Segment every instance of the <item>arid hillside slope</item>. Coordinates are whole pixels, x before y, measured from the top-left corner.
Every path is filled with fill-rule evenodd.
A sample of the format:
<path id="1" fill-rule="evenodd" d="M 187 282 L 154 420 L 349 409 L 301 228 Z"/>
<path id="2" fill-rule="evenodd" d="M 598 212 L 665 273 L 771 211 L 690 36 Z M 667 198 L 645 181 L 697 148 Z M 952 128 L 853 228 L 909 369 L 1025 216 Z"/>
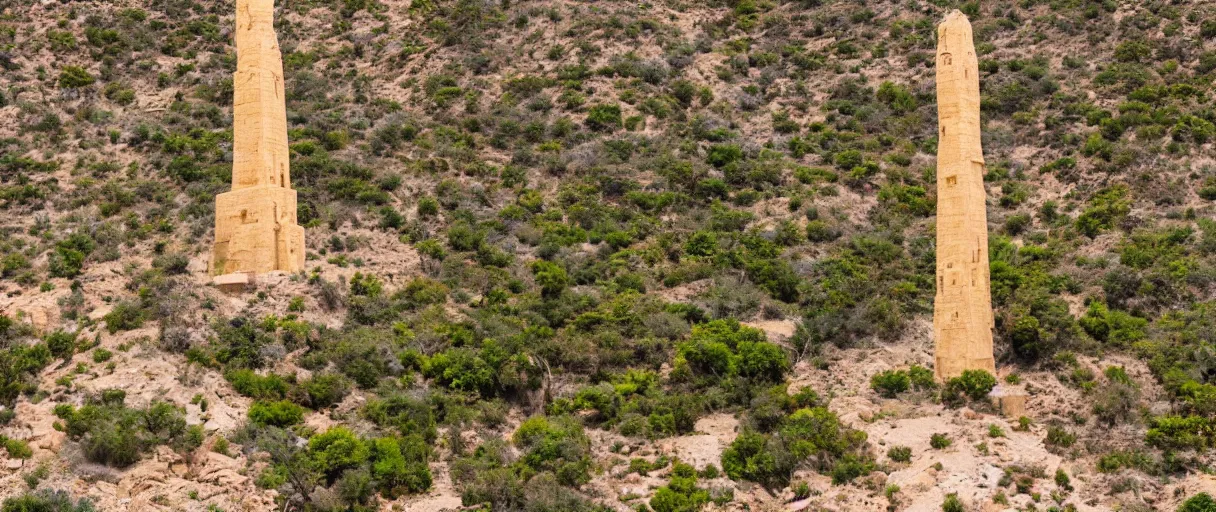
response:
<path id="1" fill-rule="evenodd" d="M 227 0 L 0 0 L 0 435 L 0 510 L 500 510 L 504 511 L 881 510 L 1211 510 L 1210 449 L 1216 438 L 1216 7 L 1199 1 L 864 2 L 860 1 L 280 0 L 276 26 L 284 58 L 292 178 L 307 239 L 306 272 L 262 274 L 248 290 L 226 293 L 210 285 L 215 196 L 231 187 L 234 2 Z M 954 8 L 971 17 L 980 66 L 997 371 L 941 385 L 932 381 L 936 116 L 934 75 L 935 25 Z M 982 395 L 996 383 L 1030 394 L 1026 418 L 1001 418 Z"/>

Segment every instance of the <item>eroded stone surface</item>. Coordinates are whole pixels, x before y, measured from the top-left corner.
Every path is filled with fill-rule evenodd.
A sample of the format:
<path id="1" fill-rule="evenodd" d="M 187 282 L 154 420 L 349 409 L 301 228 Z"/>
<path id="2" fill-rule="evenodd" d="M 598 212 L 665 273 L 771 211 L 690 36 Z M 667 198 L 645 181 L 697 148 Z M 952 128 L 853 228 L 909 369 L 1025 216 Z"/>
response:
<path id="1" fill-rule="evenodd" d="M 939 139 L 937 163 L 937 183 L 936 266 L 937 286 L 934 315 L 935 342 L 935 367 L 938 379 L 955 378 L 965 370 L 980 369 L 995 374 L 992 331 L 994 321 L 991 304 L 984 183 L 985 165 L 981 147 L 980 102 L 977 58 L 975 53 L 971 26 L 965 15 L 956 10 L 950 13 L 938 27 L 936 79 L 939 122 Z"/>
<path id="2" fill-rule="evenodd" d="M 236 18 L 237 70 L 234 77 L 234 141 L 233 190 L 216 197 L 216 239 L 213 252 L 212 270 L 214 274 L 228 274 L 240 272 L 299 271 L 304 265 L 304 229 L 297 224 L 297 194 L 290 186 L 284 89 L 281 55 L 273 26 L 273 0 L 238 0 Z"/>

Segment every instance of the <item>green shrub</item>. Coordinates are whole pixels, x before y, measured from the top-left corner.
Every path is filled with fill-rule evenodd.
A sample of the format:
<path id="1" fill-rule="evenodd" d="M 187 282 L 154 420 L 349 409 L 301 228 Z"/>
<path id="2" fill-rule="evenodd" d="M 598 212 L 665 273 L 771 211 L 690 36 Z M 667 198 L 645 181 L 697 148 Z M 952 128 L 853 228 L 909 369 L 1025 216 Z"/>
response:
<path id="1" fill-rule="evenodd" d="M 62 68 L 58 79 L 58 82 L 61 88 L 70 89 L 86 87 L 94 83 L 97 80 L 82 67 L 78 66 L 69 65 Z"/>
<path id="2" fill-rule="evenodd" d="M 1210 419 L 1198 416 L 1158 416 L 1151 419 L 1145 439 L 1148 445 L 1165 450 L 1182 450 L 1191 449 L 1202 450 L 1211 445 L 1211 441 L 1216 433 L 1216 427 Z"/>
<path id="3" fill-rule="evenodd" d="M 340 374 L 330 373 L 319 373 L 299 383 L 299 387 L 307 397 L 307 405 L 314 409 L 321 409 L 340 403 L 350 391 L 350 382 Z"/>
<path id="4" fill-rule="evenodd" d="M 420 198 L 417 205 L 417 214 L 421 217 L 428 217 L 435 216 L 439 210 L 439 202 L 434 198 L 425 195 L 424 197 Z"/>
<path id="5" fill-rule="evenodd" d="M 1078 320 L 1078 324 L 1089 334 L 1097 340 L 1122 345 L 1127 345 L 1141 340 L 1146 336 L 1145 329 L 1148 324 L 1147 320 L 1135 317 L 1125 312 L 1117 310 L 1109 310 L 1105 304 L 1096 300 L 1090 303 L 1085 314 Z"/>
<path id="6" fill-rule="evenodd" d="M 225 373 L 225 377 L 233 386 L 236 391 L 242 395 L 263 400 L 272 400 L 286 397 L 290 388 L 289 383 L 279 376 L 272 373 L 262 376 L 248 369 L 237 369 Z"/>
<path id="7" fill-rule="evenodd" d="M 9 438 L 4 441 L 4 447 L 10 458 L 16 459 L 24 461 L 32 457 L 33 453 L 32 449 L 29 447 L 28 442 L 20 439 Z"/>
<path id="8" fill-rule="evenodd" d="M 45 488 L 27 492 L 21 495 L 6 498 L 0 508 L 0 512 L 95 512 L 95 508 L 90 500 L 83 498 L 75 501 L 67 491 L 46 489 Z"/>
<path id="9" fill-rule="evenodd" d="M 707 162 L 716 167 L 721 168 L 727 165 L 738 161 L 743 158 L 743 153 L 741 148 L 736 144 L 721 144 L 710 147 L 707 157 Z"/>
<path id="10" fill-rule="evenodd" d="M 549 418 L 542 416 L 535 416 L 523 422 L 512 436 L 512 442 L 523 452 L 518 463 L 525 475 L 546 471 L 553 473 L 562 485 L 577 486 L 590 480 L 591 459 L 590 454 L 590 440 L 577 420 L 571 417 Z"/>
<path id="11" fill-rule="evenodd" d="M 722 466 L 725 473 L 733 479 L 745 479 L 760 483 L 770 488 L 780 488 L 788 484 L 789 478 L 796 465 L 796 459 L 778 443 L 770 443 L 770 436 L 750 431 L 741 432 L 722 455 Z"/>
<path id="12" fill-rule="evenodd" d="M 946 434 L 939 433 L 935 433 L 931 435 L 930 444 L 932 448 L 937 449 L 943 449 L 948 447 L 953 443 Z"/>
<path id="13" fill-rule="evenodd" d="M 143 326 L 146 317 L 146 313 L 142 307 L 137 303 L 132 301 L 121 301 L 116 304 L 110 312 L 103 316 L 107 330 L 111 335 L 121 331 L 137 329 Z"/>
<path id="14" fill-rule="evenodd" d="M 407 493 L 419 493 L 429 489 L 433 482 L 427 461 L 431 450 L 420 435 L 412 435 L 403 438 L 391 437 L 379 438 L 372 441 L 371 448 L 372 474 L 380 484 L 382 494 L 390 500 Z"/>
<path id="15" fill-rule="evenodd" d="M 724 378 L 741 377 L 760 383 L 779 382 L 790 367 L 788 356 L 778 347 L 768 342 L 762 331 L 741 325 L 734 319 L 713 321 L 693 327 L 691 339 L 678 345 L 677 370 L 712 383 Z"/>
<path id="16" fill-rule="evenodd" d="M 937 387 L 935 376 L 932 370 L 921 366 L 913 364 L 908 371 L 909 379 L 912 386 L 919 390 L 929 390 Z"/>
<path id="17" fill-rule="evenodd" d="M 75 354 L 76 350 L 77 340 L 75 332 L 68 332 L 61 330 L 57 330 L 46 336 L 46 344 L 52 355 L 60 359 L 69 359 Z"/>
<path id="18" fill-rule="evenodd" d="M 91 461 L 117 467 L 126 467 L 138 461 L 143 451 L 158 445 L 168 445 L 181 450 L 193 450 L 203 441 L 201 428 L 187 426 L 183 409 L 166 402 L 154 402 L 143 409 L 128 408 L 123 403 L 124 393 L 119 390 L 108 390 L 79 408 L 66 404 L 59 404 L 55 409 L 55 414 L 63 420 L 69 438 L 79 442 L 87 459 Z"/>
<path id="19" fill-rule="evenodd" d="M 250 407 L 247 414 L 250 421 L 258 425 L 270 425 L 280 427 L 286 427 L 297 424 L 303 421 L 304 409 L 290 401 L 278 401 L 272 402 L 256 401 Z"/>
<path id="20" fill-rule="evenodd" d="M 906 446 L 892 446 L 887 453 L 888 458 L 895 462 L 906 463 L 911 460 L 911 448 Z"/>
<path id="21" fill-rule="evenodd" d="M 966 370 L 960 376 L 948 380 L 942 391 L 942 399 L 944 403 L 959 405 L 968 399 L 972 401 L 983 401 L 997 384 L 996 378 L 984 370 Z"/>
<path id="22" fill-rule="evenodd" d="M 11 347 L 0 350 L 0 403 L 11 408 L 22 392 L 31 392 L 37 388 L 37 383 L 34 377 L 53 360 L 53 355 L 45 344 L 27 345 L 11 342 Z M 0 316 L 0 332 L 7 325 L 11 325 L 11 320 L 4 316 Z M 7 329 L 16 330 L 13 326 Z"/>
<path id="23" fill-rule="evenodd" d="M 532 265 L 532 271 L 538 284 L 541 286 L 542 292 L 545 297 L 557 297 L 569 285 L 570 280 L 566 270 L 559 265 L 551 262 L 543 261 L 535 261 Z"/>
<path id="24" fill-rule="evenodd" d="M 51 255 L 48 262 L 48 269 L 52 277 L 73 278 L 81 273 L 86 258 L 94 250 L 96 245 L 94 240 L 86 234 L 76 233 L 57 243 L 54 251 Z"/>
<path id="25" fill-rule="evenodd" d="M 695 470 L 692 466 L 678 462 L 672 469 L 670 482 L 657 490 L 649 502 L 650 508 L 655 512 L 697 512 L 710 501 L 709 491 L 697 487 L 697 475 Z"/>
<path id="26" fill-rule="evenodd" d="M 330 483 L 334 482 L 343 471 L 359 467 L 369 459 L 371 451 L 367 443 L 360 439 L 345 426 L 335 426 L 322 433 L 316 435 L 309 439 L 308 446 L 309 458 L 320 473 L 324 475 Z"/>
<path id="27" fill-rule="evenodd" d="M 834 483 L 844 483 L 873 469 L 873 463 L 859 451 L 866 441 L 866 433 L 843 426 L 836 415 L 822 406 L 797 410 L 785 420 L 773 435 L 746 430 L 722 453 L 722 468 L 732 479 L 746 479 L 760 483 L 770 488 L 779 488 L 788 485 L 791 475 L 801 462 L 813 458 L 815 468 L 822 473 L 832 473 Z"/>
<path id="28" fill-rule="evenodd" d="M 1053 425 L 1048 427 L 1048 429 L 1044 442 L 1047 446 L 1063 448 L 1071 447 L 1076 442 L 1076 435 L 1069 432 L 1062 427 Z"/>
<path id="29" fill-rule="evenodd" d="M 1178 507 L 1177 512 L 1216 512 L 1216 501 L 1207 493 L 1201 492 L 1189 498 Z"/>
<path id="30" fill-rule="evenodd" d="M 1092 238 L 1104 231 L 1113 227 L 1116 223 L 1130 212 L 1131 202 L 1128 196 L 1130 191 L 1126 185 L 1119 184 L 1102 190 L 1091 198 L 1089 206 L 1076 220 L 1076 228 L 1083 234 Z"/>
<path id="31" fill-rule="evenodd" d="M 947 495 L 942 504 L 942 512 L 966 512 L 965 506 L 963 504 L 956 493 L 952 493 Z"/>
<path id="32" fill-rule="evenodd" d="M 883 396 L 889 398 L 893 398 L 900 393 L 907 391 L 910 387 L 911 381 L 907 371 L 901 370 L 885 370 L 872 376 L 870 382 L 871 388 Z"/>
<path id="33" fill-rule="evenodd" d="M 621 127 L 623 123 L 621 109 L 619 105 L 614 105 L 603 104 L 590 106 L 586 122 L 586 124 L 589 129 L 596 131 L 606 131 L 611 132 Z"/>

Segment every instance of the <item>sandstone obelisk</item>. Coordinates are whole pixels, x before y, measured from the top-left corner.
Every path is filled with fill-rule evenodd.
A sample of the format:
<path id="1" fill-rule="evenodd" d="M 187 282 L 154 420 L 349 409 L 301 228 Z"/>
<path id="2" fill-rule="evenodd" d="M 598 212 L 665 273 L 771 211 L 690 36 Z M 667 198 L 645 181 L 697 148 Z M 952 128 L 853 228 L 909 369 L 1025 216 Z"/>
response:
<path id="1" fill-rule="evenodd" d="M 936 68 L 937 106 L 939 118 L 937 169 L 936 271 L 936 294 L 934 304 L 935 368 L 938 379 L 944 380 L 958 376 L 965 370 L 981 369 L 995 374 L 992 331 L 994 319 L 991 304 L 984 177 L 985 167 L 981 146 L 980 99 L 977 57 L 975 53 L 971 26 L 965 15 L 955 9 L 939 24 Z"/>
<path id="2" fill-rule="evenodd" d="M 212 267 L 214 274 L 259 273 L 277 270 L 292 272 L 302 269 L 304 264 L 304 229 L 297 224 L 297 196 L 290 183 L 284 86 L 281 56 L 273 26 L 274 0 L 237 0 L 235 40 L 237 52 L 237 68 L 234 78 L 234 115 L 232 191 L 218 195 L 216 202 L 216 228 Z"/>

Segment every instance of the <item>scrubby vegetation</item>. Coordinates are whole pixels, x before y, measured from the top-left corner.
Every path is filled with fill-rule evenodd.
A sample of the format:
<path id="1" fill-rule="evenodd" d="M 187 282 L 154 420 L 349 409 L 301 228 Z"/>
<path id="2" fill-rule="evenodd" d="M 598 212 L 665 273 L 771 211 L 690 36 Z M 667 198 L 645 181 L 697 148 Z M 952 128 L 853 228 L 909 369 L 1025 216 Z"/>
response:
<path id="1" fill-rule="evenodd" d="M 166 402 L 155 402 L 141 409 L 127 407 L 125 403 L 126 393 L 120 389 L 104 390 L 79 408 L 66 404 L 60 404 L 55 407 L 55 413 L 63 422 L 63 429 L 70 438 L 80 441 L 85 455 L 89 460 L 117 467 L 126 467 L 138 461 L 142 452 L 159 445 L 168 445 L 180 451 L 190 451 L 200 446 L 204 435 L 201 425 L 188 425 L 180 408 Z"/>
<path id="2" fill-rule="evenodd" d="M 1215 140 L 1216 11 L 1196 1 L 847 2 L 839 1 L 571 2 L 324 0 L 279 3 L 277 27 L 283 55 L 292 181 L 308 240 L 305 272 L 271 279 L 238 296 L 201 285 L 212 238 L 214 196 L 230 187 L 232 156 L 233 2 L 152 1 L 0 3 L 0 211 L 0 283 L 5 291 L 0 330 L 0 421 L 13 421 L 19 404 L 52 404 L 60 427 L 88 461 L 128 469 L 159 448 L 190 460 L 222 439 L 235 456 L 267 463 L 245 472 L 292 510 L 361 510 L 432 490 L 431 464 L 448 472 L 464 506 L 502 510 L 596 510 L 605 498 L 588 491 L 637 454 L 596 444 L 605 439 L 632 448 L 699 431 L 698 421 L 723 415 L 739 419 L 738 435 L 718 461 L 726 478 L 768 486 L 779 497 L 798 469 L 830 475 L 834 485 L 869 495 L 884 489 L 863 476 L 905 465 L 923 454 L 869 441 L 861 424 L 894 417 L 840 409 L 854 399 L 907 407 L 991 412 L 985 395 L 1012 370 L 1034 394 L 1064 389 L 1084 405 L 1041 410 L 1006 431 L 1029 433 L 1071 464 L 1093 464 L 1104 478 L 1161 486 L 1210 467 L 1216 429 L 1216 169 L 1206 156 Z M 973 371 L 939 386 L 924 354 L 934 292 L 935 22 L 956 7 L 972 18 L 981 82 L 997 375 Z M 627 506 L 676 511 L 732 499 L 716 479 L 674 462 L 663 486 Z M 1182 499 L 1135 483 L 1085 496 L 1121 510 Z M 85 510 L 66 496 L 40 491 L 10 500 L 13 509 Z M 926 437 L 914 446 L 983 452 L 956 437 Z M 110 388 L 115 375 L 156 382 L 129 397 Z M 910 489 L 885 491 L 893 508 Z M 1065 493 L 1046 508 L 1082 499 Z M 949 495 L 942 508 L 964 506 Z"/>

